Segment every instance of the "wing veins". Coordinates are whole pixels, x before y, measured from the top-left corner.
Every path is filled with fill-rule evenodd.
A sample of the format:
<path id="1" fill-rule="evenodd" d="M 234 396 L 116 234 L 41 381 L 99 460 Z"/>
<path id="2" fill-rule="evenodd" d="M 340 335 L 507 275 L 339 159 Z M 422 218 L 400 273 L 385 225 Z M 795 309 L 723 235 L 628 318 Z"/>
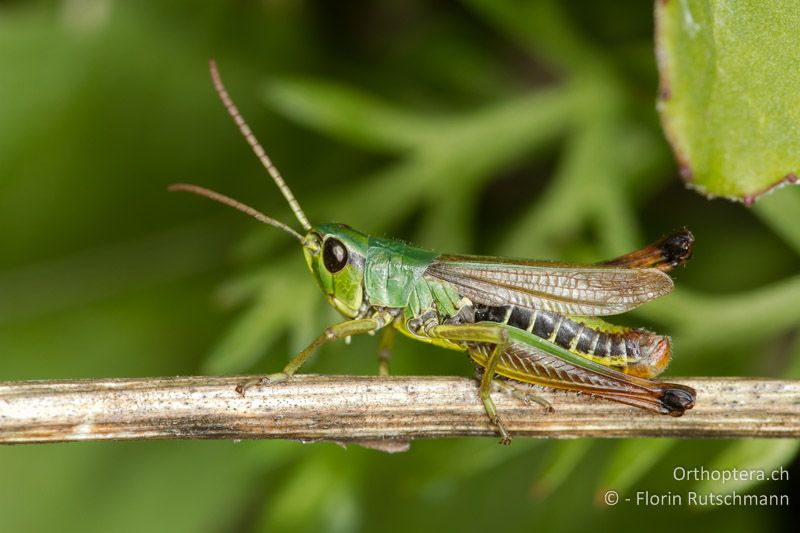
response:
<path id="1" fill-rule="evenodd" d="M 649 268 L 641 269 L 599 268 L 595 265 L 551 265 L 515 263 L 506 263 L 507 268 L 486 268 L 492 263 L 475 261 L 466 262 L 444 261 L 440 259 L 429 267 L 426 274 L 460 287 L 465 296 L 474 298 L 485 304 L 511 303 L 535 309 L 543 309 L 581 315 L 604 315 L 622 313 L 669 292 L 672 288 L 672 280 L 661 271 Z M 507 300 L 493 293 L 490 288 L 497 288 L 507 292 Z M 555 282 L 546 271 L 549 265 L 554 271 Z M 572 277 L 574 284 L 564 284 L 565 279 Z M 516 284 L 508 277 L 514 277 L 518 280 Z M 560 289 L 561 294 L 555 294 Z"/>

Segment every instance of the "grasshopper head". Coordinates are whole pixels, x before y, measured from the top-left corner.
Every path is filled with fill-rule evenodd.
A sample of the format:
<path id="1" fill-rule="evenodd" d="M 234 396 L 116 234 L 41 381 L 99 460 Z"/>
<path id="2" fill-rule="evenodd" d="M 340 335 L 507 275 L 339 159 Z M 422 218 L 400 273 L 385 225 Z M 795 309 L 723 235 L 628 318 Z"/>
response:
<path id="1" fill-rule="evenodd" d="M 343 224 L 324 224 L 312 228 L 303 239 L 303 249 L 307 264 L 315 279 L 331 305 L 346 316 L 351 317 L 357 316 L 364 300 L 363 288 L 364 268 L 368 245 L 368 236 Z"/>

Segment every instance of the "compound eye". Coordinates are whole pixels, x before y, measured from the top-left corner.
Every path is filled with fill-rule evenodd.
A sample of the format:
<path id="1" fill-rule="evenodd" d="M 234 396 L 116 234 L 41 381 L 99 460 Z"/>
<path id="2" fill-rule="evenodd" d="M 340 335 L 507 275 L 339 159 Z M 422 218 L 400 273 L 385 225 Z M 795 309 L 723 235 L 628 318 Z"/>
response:
<path id="1" fill-rule="evenodd" d="M 348 259 L 348 253 L 346 248 L 341 241 L 334 238 L 329 238 L 324 242 L 323 249 L 323 263 L 328 272 L 333 273 L 339 272 L 341 270 L 346 266 Z"/>

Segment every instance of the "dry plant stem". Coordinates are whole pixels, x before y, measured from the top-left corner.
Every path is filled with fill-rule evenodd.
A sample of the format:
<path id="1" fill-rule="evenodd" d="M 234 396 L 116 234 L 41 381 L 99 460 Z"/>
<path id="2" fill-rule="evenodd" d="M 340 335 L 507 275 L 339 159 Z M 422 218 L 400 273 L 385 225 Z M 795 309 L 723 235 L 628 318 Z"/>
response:
<path id="1" fill-rule="evenodd" d="M 469 436 L 497 436 L 482 408 L 475 380 L 455 377 L 366 377 L 301 375 L 288 382 L 255 388 L 242 397 L 233 389 L 248 377 L 182 377 L 143 379 L 101 379 L 57 381 L 0 382 L 0 443 L 24 443 L 97 440 L 192 439 L 288 439 L 357 442 L 388 449 L 409 439 Z M 800 381 L 726 378 L 696 378 L 677 380 L 698 390 L 696 407 L 680 418 L 653 415 L 619 404 L 570 393 L 546 390 L 537 393 L 552 404 L 556 412 L 547 414 L 539 405 L 527 405 L 504 393 L 493 394 L 511 435 L 561 438 L 594 437 L 800 437 Z"/>

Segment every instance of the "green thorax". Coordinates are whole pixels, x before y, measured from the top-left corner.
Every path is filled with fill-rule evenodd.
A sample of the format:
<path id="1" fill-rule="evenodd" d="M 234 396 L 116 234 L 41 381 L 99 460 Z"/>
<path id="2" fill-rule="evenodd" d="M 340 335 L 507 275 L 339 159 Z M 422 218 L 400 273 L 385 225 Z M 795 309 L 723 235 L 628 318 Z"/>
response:
<path id="1" fill-rule="evenodd" d="M 449 317 L 458 313 L 461 303 L 460 295 L 449 283 L 425 277 L 424 272 L 440 255 L 433 251 L 408 245 L 400 241 L 382 238 L 370 237 L 365 268 L 364 288 L 371 305 L 395 308 L 404 308 L 404 315 L 406 319 L 418 317 L 431 309 Z"/>
<path id="2" fill-rule="evenodd" d="M 398 308 L 407 306 L 417 284 L 421 280 L 426 269 L 436 258 L 439 254 L 430 250 L 414 247 L 397 240 L 375 237 L 370 236 L 365 270 L 364 287 L 371 305 Z"/>

